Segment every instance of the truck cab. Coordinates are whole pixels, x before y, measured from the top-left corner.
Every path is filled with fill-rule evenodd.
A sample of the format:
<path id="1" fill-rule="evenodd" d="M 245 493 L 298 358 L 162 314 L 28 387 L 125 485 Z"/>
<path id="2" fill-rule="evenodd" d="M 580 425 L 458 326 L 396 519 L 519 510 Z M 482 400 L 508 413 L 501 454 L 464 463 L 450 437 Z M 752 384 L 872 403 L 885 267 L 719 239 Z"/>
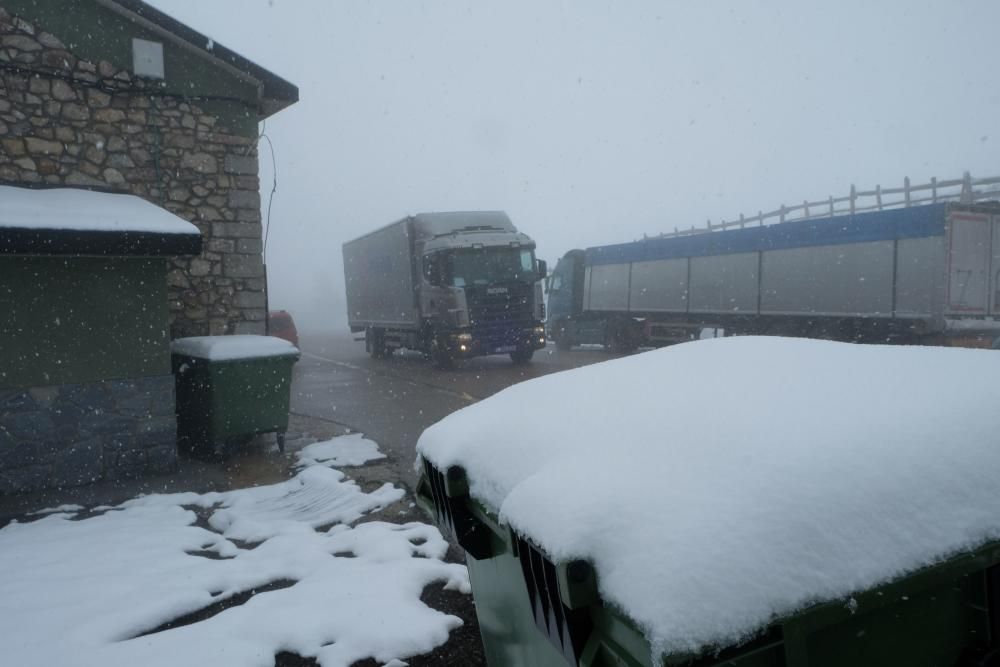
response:
<path id="1" fill-rule="evenodd" d="M 437 332 L 447 332 L 432 344 L 446 354 L 459 358 L 496 354 L 510 354 L 515 363 L 530 361 L 535 350 L 545 346 L 540 281 L 546 273 L 545 262 L 535 258 L 534 244 L 525 238 L 511 238 L 509 233 L 491 233 L 487 230 L 460 230 L 463 232 L 426 242 L 421 260 L 423 287 L 421 291 L 422 310 L 427 316 L 427 324 Z"/>
<path id="2" fill-rule="evenodd" d="M 550 339 L 554 341 L 559 349 L 567 349 L 573 345 L 575 337 L 572 321 L 582 313 L 584 275 L 585 275 L 583 250 L 571 250 L 559 259 L 551 275 L 546 281 L 546 290 L 548 298 L 548 306 L 547 332 Z"/>
<path id="3" fill-rule="evenodd" d="M 587 270 L 586 251 L 577 249 L 569 251 L 559 260 L 552 274 L 546 282 L 548 305 L 547 334 L 559 350 L 567 350 L 575 345 L 588 344 L 605 346 L 610 351 L 624 353 L 634 351 L 643 339 L 643 324 L 625 314 L 613 314 L 589 311 L 585 306 L 585 299 L 589 274 Z"/>

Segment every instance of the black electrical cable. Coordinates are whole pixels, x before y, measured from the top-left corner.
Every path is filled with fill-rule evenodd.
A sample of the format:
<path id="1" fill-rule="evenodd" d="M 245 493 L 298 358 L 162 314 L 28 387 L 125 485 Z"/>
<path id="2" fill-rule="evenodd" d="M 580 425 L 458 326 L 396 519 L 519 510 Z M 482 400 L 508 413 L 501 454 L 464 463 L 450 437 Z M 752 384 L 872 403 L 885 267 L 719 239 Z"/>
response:
<path id="1" fill-rule="evenodd" d="M 274 195 L 277 189 L 277 178 L 276 157 L 272 141 L 266 134 L 263 126 L 261 133 L 258 139 L 265 139 L 269 145 L 272 163 L 272 178 L 273 176 L 272 188 L 269 195 L 265 223 L 262 256 L 264 262 L 266 263 L 266 251 L 270 225 L 271 209 Z"/>

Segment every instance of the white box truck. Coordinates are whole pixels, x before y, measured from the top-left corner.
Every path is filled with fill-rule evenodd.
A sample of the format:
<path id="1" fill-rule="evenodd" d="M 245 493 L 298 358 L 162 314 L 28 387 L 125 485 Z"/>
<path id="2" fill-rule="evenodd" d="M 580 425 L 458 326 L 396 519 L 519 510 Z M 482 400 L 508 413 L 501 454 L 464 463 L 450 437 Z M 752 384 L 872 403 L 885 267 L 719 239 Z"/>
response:
<path id="1" fill-rule="evenodd" d="M 433 358 L 440 367 L 449 367 L 456 359 L 495 354 L 509 354 L 515 363 L 528 363 L 536 350 L 545 346 L 544 307 L 540 282 L 546 275 L 545 261 L 535 259 L 535 241 L 515 228 L 506 214 L 499 211 L 420 213 L 403 219 L 342 245 L 349 325 L 352 332 L 364 332 L 367 351 L 375 358 L 385 358 L 400 348 L 418 350 Z"/>

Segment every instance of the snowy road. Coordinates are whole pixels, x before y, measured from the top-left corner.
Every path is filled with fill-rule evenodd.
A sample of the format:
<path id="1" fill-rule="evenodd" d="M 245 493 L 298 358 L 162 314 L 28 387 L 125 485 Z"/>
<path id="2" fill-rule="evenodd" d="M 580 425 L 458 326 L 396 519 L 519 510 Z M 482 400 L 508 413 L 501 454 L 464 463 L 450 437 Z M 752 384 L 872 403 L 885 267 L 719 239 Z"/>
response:
<path id="1" fill-rule="evenodd" d="M 464 361 L 453 371 L 439 371 L 415 353 L 397 354 L 390 360 L 374 360 L 365 355 L 364 344 L 346 335 L 303 337 L 300 345 L 303 355 L 295 370 L 292 401 L 293 412 L 311 417 L 330 420 L 364 433 L 379 443 L 399 481 L 411 486 L 415 480 L 412 470 L 417 438 L 425 428 L 451 413 L 521 381 L 563 370 L 607 360 L 614 357 L 600 349 L 577 349 L 569 352 L 558 351 L 551 345 L 537 353 L 533 362 L 526 366 L 514 366 L 506 356 L 485 357 Z"/>

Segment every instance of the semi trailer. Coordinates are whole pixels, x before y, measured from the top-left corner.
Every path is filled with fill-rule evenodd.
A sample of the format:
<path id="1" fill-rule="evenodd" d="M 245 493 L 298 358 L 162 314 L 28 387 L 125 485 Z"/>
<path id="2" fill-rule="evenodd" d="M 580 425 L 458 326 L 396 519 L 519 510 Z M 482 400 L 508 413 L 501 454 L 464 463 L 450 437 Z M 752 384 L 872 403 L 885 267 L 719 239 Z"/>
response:
<path id="1" fill-rule="evenodd" d="M 386 358 L 399 348 L 415 349 L 434 359 L 439 367 L 449 367 L 456 359 L 493 354 L 508 354 L 515 363 L 529 363 L 535 350 L 545 347 L 544 310 L 541 283 L 547 272 L 545 262 L 535 258 L 535 242 L 516 229 L 504 211 L 474 211 L 468 212 L 425 213 L 407 217 L 342 245 L 349 326 L 352 332 L 363 332 L 367 351 L 373 358 Z"/>
<path id="2" fill-rule="evenodd" d="M 603 344 L 615 351 L 630 351 L 639 346 L 663 345 L 696 338 L 705 328 L 724 330 L 726 335 L 763 334 L 822 338 L 842 341 L 956 345 L 988 347 L 1000 331 L 1000 202 L 934 203 L 768 224 L 749 226 L 743 221 L 739 228 L 655 237 L 632 242 L 569 251 L 561 258 L 547 283 L 550 338 L 561 348 L 588 343 Z"/>

